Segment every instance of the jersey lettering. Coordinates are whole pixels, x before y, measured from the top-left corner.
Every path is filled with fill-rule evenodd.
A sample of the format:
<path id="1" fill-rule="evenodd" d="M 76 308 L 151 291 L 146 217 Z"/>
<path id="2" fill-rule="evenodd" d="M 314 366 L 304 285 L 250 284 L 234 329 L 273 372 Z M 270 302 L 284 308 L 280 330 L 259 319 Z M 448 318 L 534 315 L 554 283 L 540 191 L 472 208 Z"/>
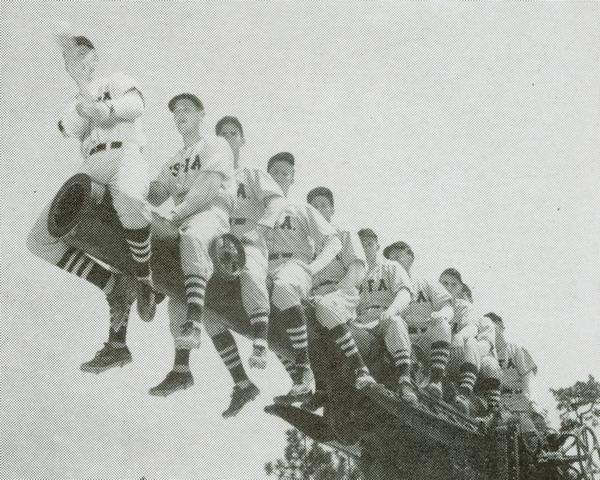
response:
<path id="1" fill-rule="evenodd" d="M 505 368 L 507 369 L 512 368 L 516 368 L 516 365 L 511 357 L 507 359 L 499 359 L 498 361 L 501 368 Z"/>
<path id="2" fill-rule="evenodd" d="M 238 198 L 241 198 L 246 199 L 247 197 L 245 189 L 245 185 L 242 183 L 241 182 L 238 186 L 237 195 Z"/>
<path id="3" fill-rule="evenodd" d="M 291 223 L 291 216 L 287 215 L 282 223 L 281 222 L 280 228 L 283 229 L 293 230 Z"/>
<path id="4" fill-rule="evenodd" d="M 191 170 L 198 170 L 201 168 L 201 164 L 199 155 L 197 154 L 194 158 L 192 165 L 190 167 L 190 163 L 191 157 L 186 158 L 184 162 L 177 163 L 173 165 L 169 166 L 169 168 L 173 176 L 178 176 L 182 168 L 184 174 Z"/>
<path id="5" fill-rule="evenodd" d="M 385 291 L 389 290 L 385 283 L 384 279 L 381 279 L 378 287 L 378 291 Z"/>
<path id="6" fill-rule="evenodd" d="M 424 291 L 419 291 L 419 293 L 415 301 L 416 302 L 426 302 L 428 301 L 425 296 L 423 292 Z"/>

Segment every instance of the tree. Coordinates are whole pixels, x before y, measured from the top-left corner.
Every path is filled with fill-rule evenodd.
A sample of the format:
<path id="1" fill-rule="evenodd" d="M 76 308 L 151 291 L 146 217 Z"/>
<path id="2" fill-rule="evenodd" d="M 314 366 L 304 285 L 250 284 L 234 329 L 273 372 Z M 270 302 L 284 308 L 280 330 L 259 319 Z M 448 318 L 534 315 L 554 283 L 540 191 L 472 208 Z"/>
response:
<path id="1" fill-rule="evenodd" d="M 555 389 L 549 389 L 557 402 L 557 408 L 560 414 L 561 420 L 561 431 L 567 431 L 577 426 L 586 423 L 593 427 L 597 427 L 600 419 L 600 382 L 596 381 L 591 374 L 586 382 L 578 381 L 573 386 Z"/>
<path id="2" fill-rule="evenodd" d="M 295 429 L 286 430 L 287 443 L 284 452 L 284 458 L 269 462 L 265 466 L 265 470 L 268 476 L 274 475 L 278 480 L 361 480 L 360 472 L 353 462 L 337 452 L 325 448 Z"/>

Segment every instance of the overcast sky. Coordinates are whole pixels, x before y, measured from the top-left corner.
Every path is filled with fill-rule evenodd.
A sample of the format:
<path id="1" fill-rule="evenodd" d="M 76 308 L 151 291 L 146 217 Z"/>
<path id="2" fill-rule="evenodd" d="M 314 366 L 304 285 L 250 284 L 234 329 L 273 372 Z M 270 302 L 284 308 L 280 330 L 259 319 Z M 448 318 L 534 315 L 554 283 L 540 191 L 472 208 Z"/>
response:
<path id="1" fill-rule="evenodd" d="M 235 419 L 223 421 L 220 416 L 229 399 L 230 379 L 206 335 L 201 352 L 192 353 L 196 387 L 162 400 L 147 395 L 147 389 L 160 381 L 172 364 L 172 343 L 163 306 L 150 326 L 133 317 L 128 338 L 135 362 L 97 377 L 79 372 L 79 364 L 89 359 L 105 340 L 108 312 L 100 292 L 34 257 L 25 250 L 25 237 L 37 214 L 80 163 L 77 144 L 63 139 L 56 130 L 57 115 L 74 90 L 52 37 L 55 22 L 67 21 L 94 41 L 102 58 L 101 71 L 126 71 L 140 82 L 146 98 L 147 157 L 154 172 L 181 144 L 166 103 L 176 93 L 189 90 L 199 95 L 206 107 L 206 130 L 212 132 L 215 120 L 228 113 L 241 118 L 248 142 L 246 164 L 264 167 L 268 156 L 285 149 L 297 158 L 296 199 L 318 184 L 333 189 L 341 223 L 375 228 L 384 245 L 399 238 L 410 243 L 417 254 L 415 271 L 434 278 L 449 265 L 461 270 L 481 309 L 502 314 L 512 338 L 528 347 L 539 366 L 536 395 L 543 407 L 553 407 L 547 388 L 567 385 L 592 373 L 600 377 L 600 264 L 599 175 L 600 119 L 599 4 L 590 2 L 462 2 L 458 3 L 394 2 L 34 2 L 2 1 L 2 295 L 1 478 L 141 478 L 258 479 L 264 477 L 263 464 L 281 454 L 286 424 L 261 412 L 264 405 L 289 385 L 274 356 L 266 373 L 251 373 L 264 393 Z M 244 357 L 249 356 L 248 341 L 241 341 Z"/>

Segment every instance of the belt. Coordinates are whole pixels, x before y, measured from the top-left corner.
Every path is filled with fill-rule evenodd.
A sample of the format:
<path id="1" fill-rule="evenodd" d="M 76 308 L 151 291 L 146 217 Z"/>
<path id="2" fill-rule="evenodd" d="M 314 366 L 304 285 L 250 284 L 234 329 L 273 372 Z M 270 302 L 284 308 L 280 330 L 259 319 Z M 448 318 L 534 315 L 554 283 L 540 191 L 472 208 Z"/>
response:
<path id="1" fill-rule="evenodd" d="M 230 218 L 229 222 L 231 226 L 232 225 L 243 225 L 247 223 L 247 219 L 245 218 Z"/>
<path id="2" fill-rule="evenodd" d="M 424 333 L 427 331 L 427 327 L 419 327 L 409 326 L 408 329 L 408 333 L 412 335 L 417 334 Z"/>
<path id="3" fill-rule="evenodd" d="M 118 149 L 122 147 L 123 143 L 119 141 L 114 141 L 116 142 L 111 142 L 110 144 L 104 143 L 100 143 L 95 146 L 89 151 L 88 156 L 94 155 L 95 154 L 99 152 L 107 150 L 107 147 L 111 149 Z"/>
<path id="4" fill-rule="evenodd" d="M 292 258 L 293 253 L 277 253 L 273 254 L 269 254 L 268 260 L 271 261 L 271 260 L 286 259 Z"/>
<path id="5" fill-rule="evenodd" d="M 329 285 L 334 285 L 338 283 L 332 280 L 326 280 L 313 287 L 313 290 L 317 290 L 318 288 Z"/>
<path id="6" fill-rule="evenodd" d="M 501 394 L 519 394 L 523 393 L 523 390 L 521 389 L 516 389 L 514 390 L 506 388 L 502 388 L 501 392 L 503 393 Z"/>

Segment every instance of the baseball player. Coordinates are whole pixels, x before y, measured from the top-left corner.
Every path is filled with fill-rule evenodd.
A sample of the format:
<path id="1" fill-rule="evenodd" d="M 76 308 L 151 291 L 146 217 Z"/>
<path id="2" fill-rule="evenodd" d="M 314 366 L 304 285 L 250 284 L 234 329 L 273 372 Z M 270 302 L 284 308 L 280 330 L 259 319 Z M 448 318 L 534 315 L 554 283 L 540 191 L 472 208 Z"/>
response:
<path id="1" fill-rule="evenodd" d="M 505 326 L 502 318 L 493 312 L 489 312 L 483 316 L 491 320 L 495 328 L 496 336 L 496 345 L 498 360 L 501 371 L 501 381 L 502 387 L 501 391 L 500 404 L 510 412 L 519 416 L 522 431 L 529 448 L 534 452 L 538 448 L 547 429 L 546 414 L 530 397 L 530 389 L 533 378 L 537 373 L 537 367 L 528 350 L 522 346 L 508 341 L 505 336 Z"/>
<path id="2" fill-rule="evenodd" d="M 495 356 L 495 329 L 491 321 L 487 318 L 477 314 L 473 305 L 473 298 L 470 288 L 463 282 L 461 274 L 455 268 L 447 268 L 440 276 L 439 280 L 453 297 L 454 317 L 452 323 L 452 337 L 449 366 L 449 377 L 458 382 L 458 393 L 454 401 L 455 408 L 466 414 L 471 413 L 471 404 L 469 400 L 474 389 L 486 399 L 488 408 L 493 410 L 497 407 L 500 394 L 500 372 L 498 362 Z"/>
<path id="3" fill-rule="evenodd" d="M 411 383 L 410 375 L 411 355 L 411 346 L 409 334 L 402 314 L 409 307 L 413 294 L 413 287 L 407 272 L 399 263 L 380 258 L 378 237 L 371 228 L 363 228 L 358 232 L 365 254 L 367 262 L 367 273 L 359 287 L 359 294 L 360 298 L 357 317 L 354 323 L 358 327 L 366 329 L 378 336 L 384 337 L 386 347 L 391 356 L 398 375 L 398 393 L 401 399 L 412 404 L 418 403 L 418 399 Z"/>
<path id="4" fill-rule="evenodd" d="M 452 298 L 446 289 L 438 282 L 432 282 L 422 277 L 412 275 L 411 279 L 414 295 L 404 317 L 407 324 L 411 342 L 413 348 L 421 353 L 424 361 L 429 363 L 429 383 L 423 388 L 437 398 L 442 398 L 442 383 L 448 362 L 450 350 L 451 330 L 450 323 L 453 317 Z M 409 274 L 414 260 L 414 254 L 409 245 L 404 242 L 400 241 L 387 246 L 383 252 L 385 258 L 400 263 Z"/>
<path id="5" fill-rule="evenodd" d="M 137 297 L 137 308 L 141 318 L 147 322 L 153 318 L 156 306 L 155 294 L 152 288 L 150 265 L 150 216 L 145 199 L 149 183 L 148 165 L 141 153 L 146 140 L 142 131 L 141 118 L 145 108 L 141 89 L 135 80 L 124 74 L 118 73 L 99 79 L 95 73 L 98 60 L 96 48 L 88 38 L 81 36 L 72 36 L 63 52 L 66 70 L 77 85 L 77 93 L 60 118 L 58 127 L 63 136 L 79 139 L 83 161 L 79 171 L 87 174 L 95 181 L 106 185 L 110 191 L 114 208 L 124 228 L 124 233 L 136 266 L 137 286 L 122 275 L 108 270 L 81 250 L 67 245 L 49 234 L 47 227 L 47 219 L 50 206 L 46 207 L 32 228 L 27 240 L 28 250 L 47 261 L 96 285 L 106 294 L 111 314 L 111 324 L 108 341 L 92 361 L 82 365 L 82 370 L 98 373 L 117 365 L 122 365 L 131 361 L 131 354 L 125 345 L 126 323 L 132 301 Z M 100 201 L 99 195 L 103 192 L 93 189 L 95 200 Z"/>
<path id="6" fill-rule="evenodd" d="M 282 322 L 291 341 L 295 356 L 292 374 L 293 385 L 289 393 L 275 398 L 276 403 L 293 403 L 307 400 L 312 395 L 312 379 L 308 356 L 308 344 L 306 320 L 301 301 L 309 296 L 312 286 L 312 277 L 325 268 L 341 250 L 342 246 L 335 230 L 312 205 L 288 203 L 279 215 L 267 240 L 269 255 L 269 281 L 271 288 L 271 301 L 278 310 L 273 321 Z M 294 179 L 295 160 L 290 152 L 280 152 L 269 159 L 267 171 L 279 185 L 286 197 Z M 323 246 L 315 257 L 315 245 Z"/>
<path id="7" fill-rule="evenodd" d="M 235 181 L 233 173 L 233 154 L 227 142 L 221 138 L 206 138 L 201 133 L 200 128 L 204 114 L 203 104 L 195 94 L 181 93 L 172 98 L 167 105 L 173 114 L 174 122 L 182 137 L 183 147 L 165 164 L 156 180 L 151 183 L 148 199 L 156 207 L 172 197 L 174 201 L 174 207 L 166 218 L 179 227 L 180 256 L 185 283 L 185 302 L 175 297 L 169 298 L 169 315 L 171 332 L 174 338 L 175 353 L 174 366 L 161 383 L 149 390 L 151 395 L 166 396 L 176 391 L 193 385 L 193 377 L 189 368 L 190 349 L 199 348 L 206 286 L 213 273 L 213 264 L 208 250 L 216 238 L 229 231 L 229 220 L 235 197 Z"/>
<path id="8" fill-rule="evenodd" d="M 319 211 L 323 216 L 336 230 L 342 244 L 342 249 L 332 262 L 314 276 L 311 295 L 314 300 L 316 319 L 327 331 L 333 345 L 337 347 L 342 357 L 346 359 L 355 375 L 355 384 L 358 389 L 364 388 L 367 384 L 375 382 L 361 356 L 347 323 L 356 318 L 356 310 L 359 301 L 358 288 L 366 273 L 366 261 L 363 249 L 357 234 L 333 224 L 332 219 L 335 212 L 333 192 L 327 187 L 315 187 L 307 194 L 307 202 Z M 321 406 L 326 397 L 326 392 L 319 390 L 319 384 L 310 402 L 302 406 L 314 411 Z"/>
<path id="9" fill-rule="evenodd" d="M 232 149 L 235 172 L 237 199 L 230 218 L 230 232 L 243 242 L 246 256 L 246 265 L 240 273 L 241 302 L 246 315 L 252 326 L 253 334 L 253 352 L 249 360 L 249 366 L 257 368 L 265 368 L 266 364 L 267 330 L 270 305 L 266 282 L 268 262 L 268 256 L 264 239 L 264 232 L 273 228 L 277 213 L 282 207 L 285 201 L 282 191 L 269 174 L 259 169 L 239 168 L 240 149 L 244 143 L 244 137 L 242 125 L 236 117 L 226 116 L 217 122 L 215 129 L 217 135 L 226 139 Z M 205 328 L 234 381 L 234 385 L 229 407 L 223 412 L 223 417 L 227 418 L 236 415 L 245 405 L 259 394 L 259 388 L 248 378 L 241 360 L 235 339 L 226 327 L 222 317 L 234 314 L 240 310 L 230 309 L 225 312 L 220 310 L 217 305 L 212 305 L 210 295 L 207 299 L 204 321 Z M 213 277 L 211 290 L 230 291 L 225 285 L 217 284 L 218 280 Z M 229 303 L 239 299 L 228 298 Z"/>

